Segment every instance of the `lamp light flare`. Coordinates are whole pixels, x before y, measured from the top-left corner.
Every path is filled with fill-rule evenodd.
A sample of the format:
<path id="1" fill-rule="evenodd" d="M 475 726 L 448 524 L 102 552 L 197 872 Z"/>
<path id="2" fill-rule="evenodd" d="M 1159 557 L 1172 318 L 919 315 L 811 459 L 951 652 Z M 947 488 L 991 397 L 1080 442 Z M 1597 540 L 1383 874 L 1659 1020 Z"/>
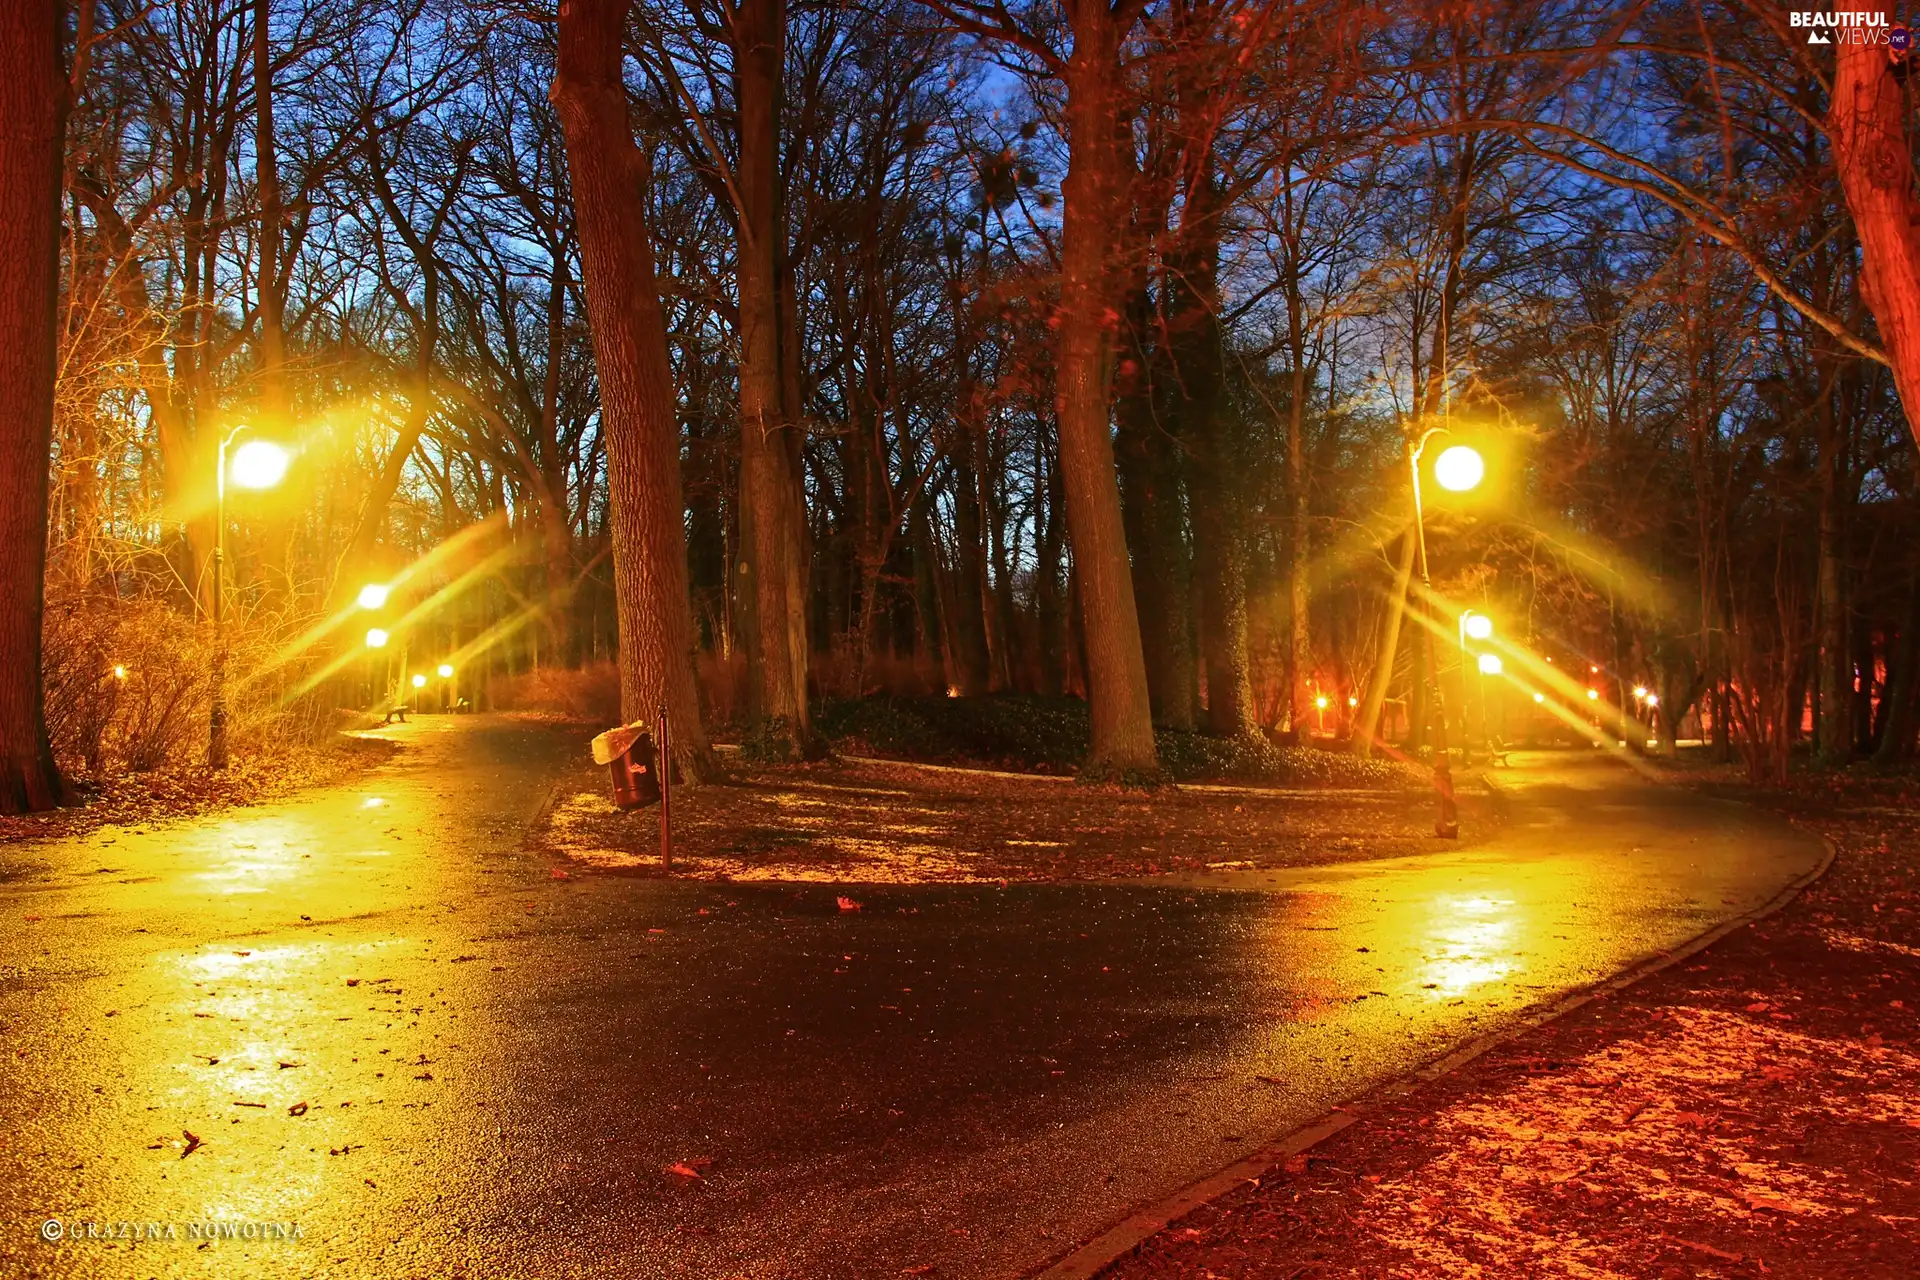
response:
<path id="1" fill-rule="evenodd" d="M 1643 686 L 1636 685 L 1633 689 L 1633 696 L 1637 699 L 1645 699 L 1648 695 L 1647 689 Z"/>
<path id="2" fill-rule="evenodd" d="M 1330 699 L 1324 695 L 1320 695 L 1315 698 L 1315 703 L 1316 707 L 1322 710 L 1326 709 L 1330 704 Z"/>
<path id="3" fill-rule="evenodd" d="M 390 594 L 390 587 L 384 584 L 370 583 L 360 589 L 356 598 L 359 607 L 368 610 L 376 610 L 385 606 Z"/>
<path id="4" fill-rule="evenodd" d="M 371 649 L 377 649 L 385 647 L 389 640 L 389 633 L 381 628 L 372 628 L 365 634 L 365 645 Z"/>
<path id="5" fill-rule="evenodd" d="M 1359 701 L 1357 697 L 1351 696 L 1347 699 L 1347 705 L 1351 708 L 1357 708 Z"/>
<path id="6" fill-rule="evenodd" d="M 1443 451 L 1435 461 L 1434 471 L 1436 482 L 1444 489 L 1454 492 L 1466 492 L 1478 486 L 1484 477 L 1486 464 L 1478 451 L 1467 445 L 1454 445 Z"/>
<path id="7" fill-rule="evenodd" d="M 451 679 L 455 673 L 455 669 L 451 664 L 445 663 L 440 663 L 436 669 L 436 674 L 443 679 Z"/>
<path id="8" fill-rule="evenodd" d="M 1540 692 L 1535 692 L 1532 696 L 1534 702 L 1539 703 L 1544 703 L 1545 699 L 1545 695 Z"/>
<path id="9" fill-rule="evenodd" d="M 232 482 L 241 487 L 251 489 L 266 489 L 278 484 L 288 469 L 290 455 L 284 447 L 268 441 L 254 440 L 240 445 L 233 455 L 229 466 Z"/>
<path id="10" fill-rule="evenodd" d="M 1646 696 L 1645 701 L 1647 706 L 1656 708 L 1659 704 L 1659 699 L 1656 694 L 1649 692 Z"/>
<path id="11" fill-rule="evenodd" d="M 1589 701 L 1597 701 L 1599 697 L 1598 689 L 1590 688 L 1586 690 Z"/>
<path id="12" fill-rule="evenodd" d="M 424 688 L 427 683 L 427 678 L 424 674 L 416 673 L 411 676 L 411 683 L 413 688 L 418 689 Z"/>
<path id="13" fill-rule="evenodd" d="M 112 669 L 112 675 L 115 680 L 124 681 L 128 675 L 128 669 L 125 665 L 117 664 Z"/>
<path id="14" fill-rule="evenodd" d="M 1503 663 L 1499 655 L 1491 653 L 1481 653 L 1478 658 L 1478 668 L 1483 675 L 1496 676 L 1503 673 Z"/>
<path id="15" fill-rule="evenodd" d="M 1492 618 L 1484 613 L 1472 612 L 1465 617 L 1463 625 L 1466 633 L 1472 639 L 1483 641 L 1490 639 L 1494 632 L 1494 624 Z"/>

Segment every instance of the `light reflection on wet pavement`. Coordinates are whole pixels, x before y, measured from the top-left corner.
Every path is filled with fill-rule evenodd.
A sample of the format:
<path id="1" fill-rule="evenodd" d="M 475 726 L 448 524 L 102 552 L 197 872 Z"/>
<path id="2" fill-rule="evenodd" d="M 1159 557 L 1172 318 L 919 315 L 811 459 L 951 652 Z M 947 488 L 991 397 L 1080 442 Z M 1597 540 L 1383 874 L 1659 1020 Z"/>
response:
<path id="1" fill-rule="evenodd" d="M 1513 820 L 1490 846 L 1413 858 L 1138 884 L 863 886 L 859 913 L 838 910 L 839 885 L 688 884 L 592 875 L 559 880 L 520 844 L 572 742 L 538 726 L 429 720 L 403 730 L 410 750 L 361 784 L 183 826 L 0 850 L 0 1275 L 887 1276 L 935 1263 L 941 1276 L 1014 1275 L 1064 1250 L 1142 1201 L 1225 1164 L 1272 1134 L 1515 1015 L 1762 902 L 1820 858 L 1817 845 L 1754 814 L 1646 783 L 1596 760 L 1542 757 L 1508 773 Z M 48 1217 L 67 1222 L 298 1222 L 298 1240 L 38 1240 Z"/>

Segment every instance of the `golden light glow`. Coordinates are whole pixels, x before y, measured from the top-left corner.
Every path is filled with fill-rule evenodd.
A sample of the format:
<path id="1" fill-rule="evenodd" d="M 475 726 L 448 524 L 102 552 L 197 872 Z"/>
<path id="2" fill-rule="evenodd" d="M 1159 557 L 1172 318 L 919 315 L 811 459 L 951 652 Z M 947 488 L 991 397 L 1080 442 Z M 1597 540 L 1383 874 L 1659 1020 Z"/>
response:
<path id="1" fill-rule="evenodd" d="M 128 670 L 126 666 L 122 665 L 115 665 L 112 669 L 112 674 L 114 679 L 124 681 L 128 675 Z"/>
<path id="2" fill-rule="evenodd" d="M 1485 463 L 1478 451 L 1467 445 L 1454 445 L 1443 451 L 1435 461 L 1434 472 L 1436 482 L 1444 489 L 1454 492 L 1466 492 L 1480 485 L 1485 473 Z"/>
<path id="3" fill-rule="evenodd" d="M 455 669 L 450 663 L 441 663 L 436 669 L 436 674 L 443 679 L 451 679 L 455 673 Z"/>
<path id="4" fill-rule="evenodd" d="M 1359 704 L 1357 697 L 1350 696 L 1347 700 L 1347 705 L 1351 708 L 1356 708 Z"/>
<path id="5" fill-rule="evenodd" d="M 1324 695 L 1320 695 L 1315 698 L 1315 704 L 1317 708 L 1324 710 L 1330 705 L 1330 701 L 1328 697 Z"/>
<path id="6" fill-rule="evenodd" d="M 379 628 L 372 628 L 366 632 L 365 639 L 366 648 L 377 649 L 385 647 L 390 639 L 389 634 L 386 630 Z"/>
<path id="7" fill-rule="evenodd" d="M 1489 615 L 1471 611 L 1464 619 L 1463 625 L 1466 635 L 1473 639 L 1484 641 L 1490 639 L 1494 631 L 1494 623 Z"/>
<path id="8" fill-rule="evenodd" d="M 1657 695 L 1650 692 L 1645 697 L 1646 704 L 1650 707 L 1657 707 L 1659 704 L 1659 699 Z"/>
<path id="9" fill-rule="evenodd" d="M 1637 699 L 1645 699 L 1648 695 L 1647 689 L 1643 686 L 1636 685 L 1633 689 L 1633 696 Z"/>
<path id="10" fill-rule="evenodd" d="M 290 460 L 289 452 L 281 446 L 267 441 L 253 440 L 243 444 L 234 452 L 230 465 L 231 480 L 238 486 L 249 489 L 266 489 L 278 484 L 285 474 Z"/>
<path id="11" fill-rule="evenodd" d="M 427 683 L 427 678 L 424 674 L 416 673 L 411 678 L 411 684 L 416 689 L 424 688 Z"/>
<path id="12" fill-rule="evenodd" d="M 1537 703 L 1544 703 L 1545 699 L 1545 695 L 1540 692 L 1535 692 L 1532 696 L 1534 701 Z"/>
<path id="13" fill-rule="evenodd" d="M 1589 688 L 1586 692 L 1589 700 L 1597 701 L 1599 697 L 1599 693 L 1597 689 Z"/>
<path id="14" fill-rule="evenodd" d="M 1503 670 L 1503 663 L 1499 655 L 1491 653 L 1481 653 L 1478 658 L 1478 668 L 1483 675 L 1494 676 L 1502 674 Z"/>
<path id="15" fill-rule="evenodd" d="M 383 584 L 367 584 L 360 589 L 356 598 L 360 608 L 368 610 L 376 610 L 385 606 L 390 594 L 390 588 Z"/>

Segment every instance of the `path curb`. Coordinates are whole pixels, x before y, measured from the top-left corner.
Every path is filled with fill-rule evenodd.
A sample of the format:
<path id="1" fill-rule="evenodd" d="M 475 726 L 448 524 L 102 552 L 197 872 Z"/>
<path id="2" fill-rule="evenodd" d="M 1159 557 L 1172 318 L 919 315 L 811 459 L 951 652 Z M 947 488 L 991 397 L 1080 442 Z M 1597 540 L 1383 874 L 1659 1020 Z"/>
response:
<path id="1" fill-rule="evenodd" d="M 1090 1280 L 1193 1211 L 1268 1173 L 1355 1123 L 1380 1104 L 1401 1099 L 1527 1032 L 1557 1020 L 1600 997 L 1627 988 L 1701 952 L 1732 933 L 1778 912 L 1828 872 L 1837 855 L 1837 845 L 1822 835 L 1825 854 L 1817 866 L 1791 881 L 1763 905 L 1724 921 L 1681 945 L 1646 959 L 1616 975 L 1521 1016 L 1509 1027 L 1474 1038 L 1425 1066 L 1368 1090 L 1303 1126 L 1284 1133 L 1255 1152 L 1132 1213 L 1083 1244 L 1028 1274 L 1029 1280 Z"/>

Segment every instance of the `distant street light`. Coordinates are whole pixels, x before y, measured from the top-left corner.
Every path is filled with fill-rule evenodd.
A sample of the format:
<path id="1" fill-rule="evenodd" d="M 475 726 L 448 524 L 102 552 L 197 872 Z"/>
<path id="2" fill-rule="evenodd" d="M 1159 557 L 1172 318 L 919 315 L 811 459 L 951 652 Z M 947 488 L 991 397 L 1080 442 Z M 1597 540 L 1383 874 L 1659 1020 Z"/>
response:
<path id="1" fill-rule="evenodd" d="M 359 607 L 368 611 L 382 609 L 389 599 L 390 589 L 387 585 L 370 583 L 360 589 L 356 598 Z"/>
<path id="2" fill-rule="evenodd" d="M 208 757 L 209 768 L 218 770 L 227 767 L 228 755 L 225 677 L 227 652 L 224 632 L 225 556 L 226 527 L 225 500 L 229 471 L 228 449 L 241 432 L 249 429 L 242 423 L 224 434 L 216 451 L 216 537 L 213 552 L 213 602 L 214 644 L 210 703 Z M 234 451 L 231 464 L 232 483 L 246 489 L 263 490 L 278 484 L 288 469 L 290 455 L 284 447 L 265 440 L 250 440 Z"/>
<path id="3" fill-rule="evenodd" d="M 427 683 L 427 677 L 423 674 L 417 673 L 411 676 L 412 687 L 416 689 L 423 689 Z"/>
<path id="4" fill-rule="evenodd" d="M 1463 628 L 1467 636 L 1475 640 L 1484 641 L 1490 639 L 1494 631 L 1494 624 L 1490 616 L 1469 609 L 1463 616 Z"/>
<path id="5" fill-rule="evenodd" d="M 128 670 L 124 665 L 116 664 L 112 669 L 112 673 L 114 680 L 123 681 L 127 678 Z"/>
<path id="6" fill-rule="evenodd" d="M 1586 692 L 1587 696 L 1590 701 L 1597 701 L 1600 695 L 1597 689 L 1592 688 L 1588 688 Z"/>
<path id="7" fill-rule="evenodd" d="M 1483 653 L 1478 656 L 1478 669 L 1485 676 L 1497 676 L 1502 674 L 1503 668 L 1502 660 L 1499 655 L 1492 653 Z"/>
<path id="8" fill-rule="evenodd" d="M 365 637 L 365 646 L 370 649 L 378 649 L 383 648 L 387 645 L 390 638 L 389 634 L 386 630 L 379 628 L 372 628 L 367 631 Z"/>
<path id="9" fill-rule="evenodd" d="M 436 670 L 436 674 L 443 679 L 449 679 L 453 677 L 455 673 L 455 669 L 451 664 L 445 663 L 440 663 Z"/>

